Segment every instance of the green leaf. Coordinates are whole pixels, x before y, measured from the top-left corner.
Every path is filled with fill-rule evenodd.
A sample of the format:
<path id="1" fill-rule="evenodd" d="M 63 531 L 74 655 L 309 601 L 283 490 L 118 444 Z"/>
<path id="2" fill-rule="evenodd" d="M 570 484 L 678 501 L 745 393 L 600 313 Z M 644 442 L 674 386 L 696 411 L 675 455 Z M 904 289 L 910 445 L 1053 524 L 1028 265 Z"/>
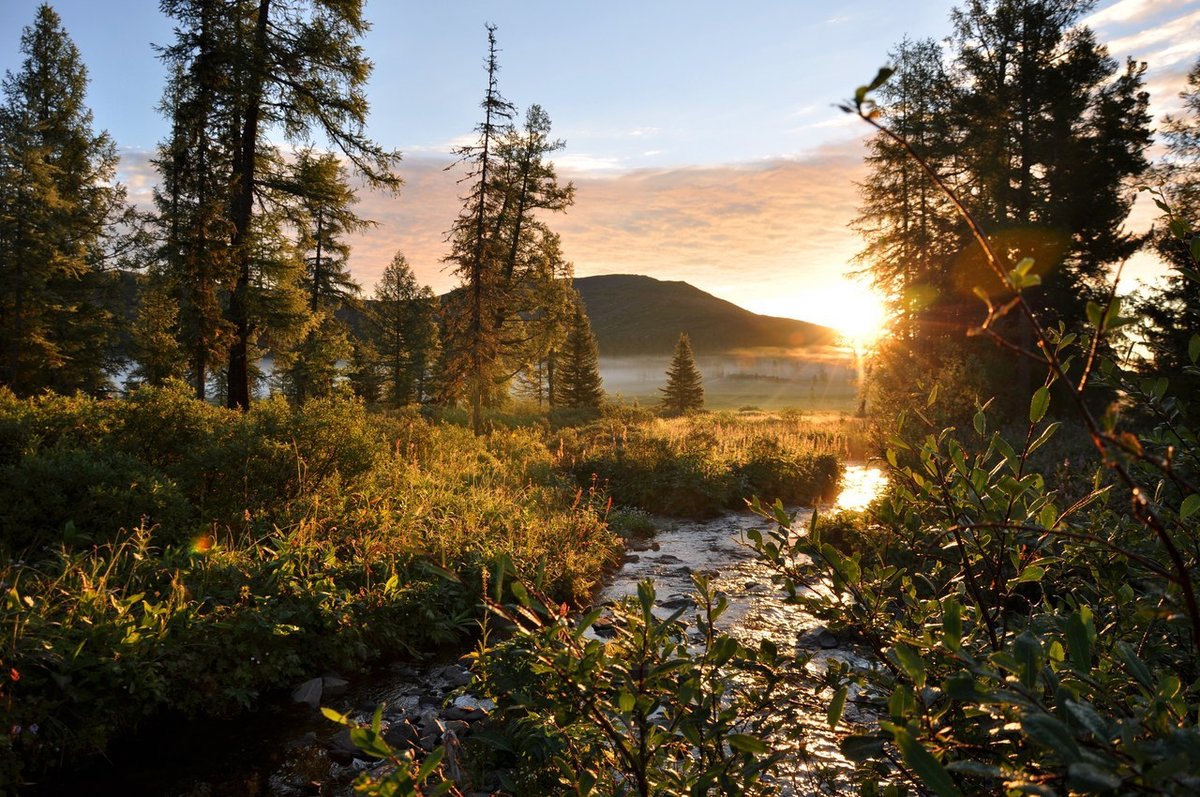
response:
<path id="1" fill-rule="evenodd" d="M 874 91 L 884 84 L 894 74 L 895 70 L 889 67 L 881 67 L 878 71 L 876 75 L 867 86 L 867 91 Z"/>
<path id="2" fill-rule="evenodd" d="M 419 783 L 425 780 L 440 764 L 445 754 L 445 747 L 439 747 L 429 753 L 422 762 L 415 778 Z"/>
<path id="3" fill-rule="evenodd" d="M 978 411 L 974 416 L 973 421 L 973 425 L 976 432 L 981 437 L 986 434 L 987 424 L 986 416 L 982 411 Z"/>
<path id="4" fill-rule="evenodd" d="M 1035 564 L 1031 564 L 1026 567 L 1019 576 L 1010 583 L 1010 585 L 1014 583 L 1037 582 L 1041 581 L 1045 573 L 1044 568 Z"/>
<path id="5" fill-rule="evenodd" d="M 1200 494 L 1191 494 L 1182 503 L 1179 512 L 1179 516 L 1181 520 L 1186 520 L 1200 508 Z"/>
<path id="6" fill-rule="evenodd" d="M 1029 453 L 1032 453 L 1042 446 L 1052 438 L 1055 433 L 1061 426 L 1061 422 L 1056 421 L 1047 425 L 1041 433 L 1029 446 Z"/>
<path id="7" fill-rule="evenodd" d="M 320 710 L 325 717 L 336 723 L 347 726 L 353 727 L 353 723 L 349 719 L 348 715 L 342 713 L 327 707 L 321 707 Z"/>
<path id="8" fill-rule="evenodd" d="M 956 652 L 961 647 L 962 635 L 962 625 L 961 606 L 956 598 L 952 596 L 945 599 L 943 606 L 943 635 L 946 646 Z"/>
<path id="9" fill-rule="evenodd" d="M 1104 719 L 1087 703 L 1083 703 L 1068 699 L 1062 702 L 1067 712 L 1074 721 L 1083 729 L 1103 741 L 1108 741 L 1112 735 Z"/>
<path id="10" fill-rule="evenodd" d="M 1189 342 L 1188 351 L 1189 358 L 1193 364 L 1197 363 L 1198 358 L 1200 358 L 1200 334 L 1193 334 Z M 1197 241 L 1200 241 L 1198 237 Z"/>
<path id="11" fill-rule="evenodd" d="M 924 687 L 926 672 L 925 663 L 918 651 L 903 643 L 895 645 L 891 652 L 891 657 L 903 670 L 913 682 L 916 688 L 920 689 Z"/>
<path id="12" fill-rule="evenodd" d="M 1079 613 L 1073 613 L 1066 620 L 1066 630 L 1067 646 L 1071 657 L 1073 669 L 1080 673 L 1085 674 L 1090 671 L 1092 654 L 1089 634 L 1085 624 Z"/>
<path id="13" fill-rule="evenodd" d="M 849 735 L 840 742 L 840 749 L 843 755 L 849 760 L 857 763 L 881 755 L 884 748 L 883 740 L 879 736 L 873 735 L 860 735 Z"/>
<path id="14" fill-rule="evenodd" d="M 1040 713 L 1027 715 L 1021 721 L 1022 728 L 1029 738 L 1058 754 L 1065 762 L 1077 761 L 1080 757 L 1080 750 L 1072 732 L 1062 721 L 1049 714 Z"/>
<path id="15" fill-rule="evenodd" d="M 827 714 L 828 725 L 832 729 L 836 727 L 842 716 L 848 693 L 848 686 L 843 685 L 835 694 L 830 704 Z"/>
<path id="16" fill-rule="evenodd" d="M 1115 651 L 1131 675 L 1147 689 L 1154 689 L 1154 680 L 1149 670 L 1137 655 L 1131 646 L 1126 641 L 1118 641 L 1114 647 Z"/>
<path id="17" fill-rule="evenodd" d="M 1032 689 L 1036 685 L 1044 660 L 1042 647 L 1039 639 L 1028 630 L 1020 634 L 1013 643 L 1013 655 L 1019 666 L 1021 679 L 1025 686 Z"/>
<path id="18" fill-rule="evenodd" d="M 732 749 L 753 755 L 765 755 L 770 751 L 765 743 L 758 738 L 744 734 L 735 734 L 727 735 L 726 740 Z"/>
<path id="19" fill-rule="evenodd" d="M 1041 421 L 1045 415 L 1049 404 L 1050 396 L 1049 390 L 1045 385 L 1036 390 L 1032 397 L 1029 412 L 1029 419 L 1031 423 L 1037 423 Z"/>
<path id="20" fill-rule="evenodd" d="M 1109 771 L 1103 770 L 1093 764 L 1082 762 L 1076 762 L 1069 765 L 1068 774 L 1071 784 L 1085 793 L 1099 793 L 1112 791 L 1118 789 L 1122 782 L 1121 778 Z"/>
<path id="21" fill-rule="evenodd" d="M 894 742 L 900 750 L 905 762 L 921 780 L 924 785 L 940 797 L 961 797 L 961 793 L 948 772 L 939 761 L 903 728 L 897 728 L 893 733 Z"/>
<path id="22" fill-rule="evenodd" d="M 1193 238 L 1190 244 L 1190 251 L 1193 261 L 1200 263 L 1200 236 L 1198 236 Z"/>

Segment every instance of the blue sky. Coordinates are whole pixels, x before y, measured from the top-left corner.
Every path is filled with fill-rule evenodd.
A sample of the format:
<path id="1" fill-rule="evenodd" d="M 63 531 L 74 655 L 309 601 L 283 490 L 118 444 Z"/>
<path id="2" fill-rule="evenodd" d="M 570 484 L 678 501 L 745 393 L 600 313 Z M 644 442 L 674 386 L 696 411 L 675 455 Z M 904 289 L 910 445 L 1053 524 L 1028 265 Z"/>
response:
<path id="1" fill-rule="evenodd" d="M 499 25 L 502 93 L 519 106 L 542 104 L 568 147 L 558 160 L 560 170 L 578 185 L 578 205 L 554 223 L 580 275 L 628 271 L 687 281 L 757 311 L 838 324 L 865 292 L 844 276 L 860 241 L 844 225 L 854 216 L 864 130 L 831 106 L 885 63 L 887 51 L 903 36 L 943 38 L 949 31 L 950 2 L 851 1 L 835 4 L 805 0 L 744 3 L 668 0 L 657 2 L 371 2 L 366 8 L 374 27 L 363 45 L 376 66 L 370 89 L 372 136 L 404 152 L 406 187 L 398 198 L 363 193 L 361 210 L 381 223 L 358 242 L 351 266 L 368 289 L 396 249 L 404 250 L 422 280 L 442 291 L 452 283 L 441 267 L 442 237 L 456 210 L 454 175 L 442 171 L 449 148 L 472 133 L 483 85 L 484 22 Z M 168 126 L 156 110 L 164 75 L 150 44 L 170 42 L 172 28 L 151 0 L 62 0 L 54 4 L 91 71 L 89 98 L 98 126 L 112 133 L 123 153 L 122 175 L 135 199 L 144 200 L 154 177 L 145 159 Z M 1089 21 L 1116 56 L 1134 55 L 1151 63 L 1148 85 L 1157 111 L 1171 107 L 1187 69 L 1200 51 L 1200 0 L 1112 0 L 1099 4 Z M 18 31 L 33 19 L 36 0 L 4 0 L 0 5 L 0 70 L 18 67 Z M 1143 260 L 1132 271 L 1149 274 L 1155 266 Z M 1151 214 L 1140 209 L 1133 224 L 1147 224 Z"/>

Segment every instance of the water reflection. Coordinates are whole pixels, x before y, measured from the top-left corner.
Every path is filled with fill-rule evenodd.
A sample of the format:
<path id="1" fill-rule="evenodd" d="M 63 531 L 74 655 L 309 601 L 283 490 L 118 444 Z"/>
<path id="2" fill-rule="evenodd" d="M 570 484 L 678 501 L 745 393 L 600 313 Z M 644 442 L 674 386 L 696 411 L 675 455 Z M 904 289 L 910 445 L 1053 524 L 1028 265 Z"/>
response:
<path id="1" fill-rule="evenodd" d="M 841 491 L 834 504 L 834 509 L 853 510 L 863 510 L 883 491 L 888 481 L 885 470 L 872 465 L 847 465 L 844 472 Z"/>

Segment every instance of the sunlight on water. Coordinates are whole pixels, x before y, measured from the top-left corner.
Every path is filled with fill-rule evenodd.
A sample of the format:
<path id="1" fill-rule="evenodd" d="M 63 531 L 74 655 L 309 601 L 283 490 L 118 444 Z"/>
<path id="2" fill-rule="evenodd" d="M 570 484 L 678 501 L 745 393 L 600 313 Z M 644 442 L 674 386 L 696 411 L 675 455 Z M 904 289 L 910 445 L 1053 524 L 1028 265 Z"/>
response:
<path id="1" fill-rule="evenodd" d="M 870 502 L 881 493 L 887 483 L 887 475 L 881 468 L 867 465 L 847 465 L 843 476 L 842 489 L 834 504 L 835 509 L 858 510 L 865 509 Z"/>

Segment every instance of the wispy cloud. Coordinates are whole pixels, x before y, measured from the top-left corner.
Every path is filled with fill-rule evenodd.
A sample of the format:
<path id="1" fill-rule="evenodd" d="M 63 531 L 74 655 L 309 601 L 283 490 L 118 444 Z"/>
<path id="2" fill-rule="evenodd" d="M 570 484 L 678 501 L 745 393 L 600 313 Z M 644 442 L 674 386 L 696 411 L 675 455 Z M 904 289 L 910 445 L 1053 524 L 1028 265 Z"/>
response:
<path id="1" fill-rule="evenodd" d="M 1127 25 L 1145 23 L 1166 12 L 1193 5 L 1194 0 L 1121 0 L 1088 16 L 1082 21 L 1090 27 L 1099 29 L 1112 25 Z"/>

